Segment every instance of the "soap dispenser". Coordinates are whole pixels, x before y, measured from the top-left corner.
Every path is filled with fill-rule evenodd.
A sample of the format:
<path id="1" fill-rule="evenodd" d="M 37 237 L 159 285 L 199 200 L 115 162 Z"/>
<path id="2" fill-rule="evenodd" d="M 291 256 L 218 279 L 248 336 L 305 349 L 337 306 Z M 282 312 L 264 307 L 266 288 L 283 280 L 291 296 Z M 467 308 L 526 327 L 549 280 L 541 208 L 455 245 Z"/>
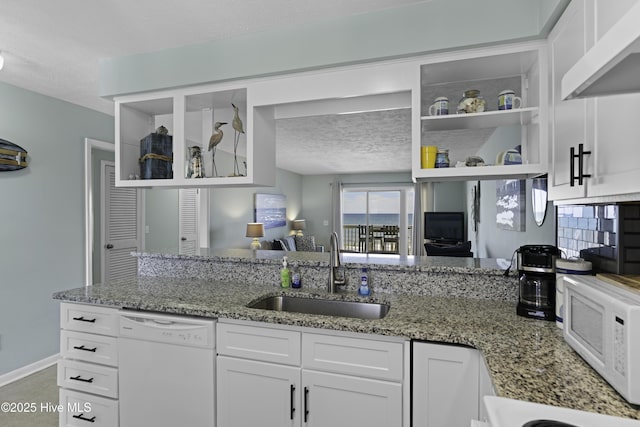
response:
<path id="1" fill-rule="evenodd" d="M 283 288 L 289 288 L 291 283 L 290 272 L 288 267 L 287 258 L 285 255 L 283 258 L 282 268 L 280 271 L 280 286 Z"/>
<path id="2" fill-rule="evenodd" d="M 362 296 L 366 296 L 370 295 L 370 291 L 367 268 L 362 268 L 361 273 L 361 281 L 360 286 L 358 289 L 358 294 Z"/>

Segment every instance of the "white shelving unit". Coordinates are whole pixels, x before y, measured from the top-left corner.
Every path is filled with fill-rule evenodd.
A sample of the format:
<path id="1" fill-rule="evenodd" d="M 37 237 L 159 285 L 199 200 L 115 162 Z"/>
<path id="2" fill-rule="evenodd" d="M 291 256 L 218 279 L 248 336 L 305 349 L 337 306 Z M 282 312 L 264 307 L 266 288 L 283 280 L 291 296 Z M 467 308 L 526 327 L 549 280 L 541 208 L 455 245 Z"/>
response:
<path id="1" fill-rule="evenodd" d="M 116 185 L 126 187 L 186 187 L 275 185 L 275 121 L 272 110 L 265 108 L 253 108 L 250 99 L 250 88 L 246 86 L 222 85 L 207 85 L 150 93 L 121 96 L 115 99 L 116 149 Z M 140 179 L 140 140 L 156 130 L 161 125 L 167 128 L 172 136 L 173 152 L 172 177 L 165 179 Z M 189 147 L 200 146 L 206 178 L 187 178 L 189 156 Z M 237 150 L 239 173 L 234 168 L 234 130 L 231 123 L 234 115 L 232 103 L 238 107 L 245 133 L 240 135 Z M 208 146 L 215 122 L 226 122 L 221 128 L 224 134 L 222 141 L 216 148 L 216 161 L 217 177 L 213 173 L 213 158 Z"/>
<path id="2" fill-rule="evenodd" d="M 422 116 L 423 131 L 440 131 L 462 129 L 494 128 L 502 126 L 517 125 L 525 126 L 531 123 L 533 117 L 538 115 L 538 107 L 529 107 L 510 110 L 489 111 L 472 114 L 454 114 L 439 116 Z"/>
<path id="3" fill-rule="evenodd" d="M 420 106 L 413 111 L 420 125 L 418 130 L 414 129 L 412 161 L 412 176 L 418 181 L 521 179 L 542 175 L 548 172 L 548 163 L 546 122 L 547 89 L 546 46 L 541 41 L 479 49 L 430 57 L 420 64 Z M 520 129 L 520 139 L 500 143 L 507 144 L 482 158 L 488 166 L 466 167 L 453 167 L 459 162 L 483 147 L 491 137 L 493 129 L 518 125 Z M 449 149 L 450 168 L 422 169 L 420 162 L 420 147 L 424 145 L 432 145 Z M 476 88 L 487 102 L 485 111 L 471 114 L 456 114 L 457 105 L 464 91 Z M 500 91 L 512 88 L 522 99 L 522 107 L 511 110 L 498 110 L 497 99 Z M 523 161 L 522 165 L 494 165 L 497 153 L 520 146 Z M 429 105 L 439 96 L 446 96 L 449 100 L 449 114 L 441 116 L 428 116 Z"/>

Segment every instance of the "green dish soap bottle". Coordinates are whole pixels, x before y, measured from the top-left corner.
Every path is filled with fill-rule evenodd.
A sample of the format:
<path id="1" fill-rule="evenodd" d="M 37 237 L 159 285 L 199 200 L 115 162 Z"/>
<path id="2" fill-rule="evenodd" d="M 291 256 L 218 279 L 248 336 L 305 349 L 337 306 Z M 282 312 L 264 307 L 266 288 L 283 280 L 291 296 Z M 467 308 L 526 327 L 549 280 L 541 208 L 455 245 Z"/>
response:
<path id="1" fill-rule="evenodd" d="M 286 255 L 284 258 L 283 256 L 283 266 L 281 270 L 280 271 L 280 284 L 281 288 L 289 288 L 291 284 L 290 272 L 288 266 L 287 259 Z"/>

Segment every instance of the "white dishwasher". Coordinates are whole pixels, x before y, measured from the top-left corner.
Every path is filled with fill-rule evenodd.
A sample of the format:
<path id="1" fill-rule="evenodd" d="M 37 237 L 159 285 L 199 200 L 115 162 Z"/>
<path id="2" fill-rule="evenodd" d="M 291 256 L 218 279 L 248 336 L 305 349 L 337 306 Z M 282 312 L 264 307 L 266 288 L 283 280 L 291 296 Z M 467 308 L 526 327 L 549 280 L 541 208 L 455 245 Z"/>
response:
<path id="1" fill-rule="evenodd" d="M 121 310 L 120 315 L 119 338 L 118 343 L 120 427 L 131 427 L 152 426 L 156 427 L 195 426 L 214 426 L 215 414 L 215 320 Z"/>

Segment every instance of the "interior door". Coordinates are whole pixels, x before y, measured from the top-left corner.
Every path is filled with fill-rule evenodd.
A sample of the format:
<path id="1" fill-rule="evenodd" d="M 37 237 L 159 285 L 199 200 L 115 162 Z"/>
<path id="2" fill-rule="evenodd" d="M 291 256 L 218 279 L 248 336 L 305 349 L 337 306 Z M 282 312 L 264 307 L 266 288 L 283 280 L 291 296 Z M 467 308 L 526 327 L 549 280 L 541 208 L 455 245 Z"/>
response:
<path id="1" fill-rule="evenodd" d="M 113 280 L 137 276 L 137 258 L 131 255 L 131 252 L 138 251 L 140 247 L 141 235 L 141 226 L 139 214 L 141 203 L 141 199 L 138 188 L 115 187 L 115 166 L 113 162 L 102 162 L 102 171 L 101 175 L 102 187 L 104 220 L 102 222 L 102 257 L 101 282 L 103 283 Z"/>
<path id="2" fill-rule="evenodd" d="M 195 254 L 199 246 L 198 231 L 199 216 L 198 195 L 199 189 L 179 189 L 179 254 Z"/>

